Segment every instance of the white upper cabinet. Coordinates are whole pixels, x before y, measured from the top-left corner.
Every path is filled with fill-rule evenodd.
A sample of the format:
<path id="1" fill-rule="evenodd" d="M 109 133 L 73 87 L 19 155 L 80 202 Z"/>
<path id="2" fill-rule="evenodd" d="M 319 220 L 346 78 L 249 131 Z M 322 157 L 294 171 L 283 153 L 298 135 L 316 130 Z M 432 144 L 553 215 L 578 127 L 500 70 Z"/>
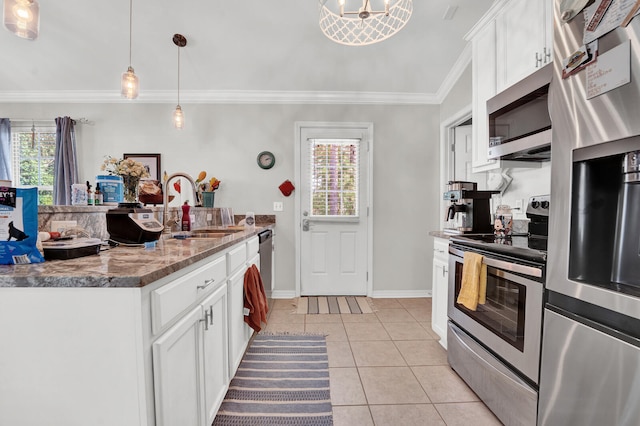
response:
<path id="1" fill-rule="evenodd" d="M 509 0 L 496 18 L 496 40 L 497 92 L 500 92 L 552 61 L 553 56 L 552 51 L 553 23 L 552 19 L 553 5 L 552 0 Z"/>
<path id="2" fill-rule="evenodd" d="M 493 96 L 532 73 L 552 60 L 552 39 L 553 33 L 552 22 L 553 0 L 497 0 L 465 38 L 472 42 L 472 72 L 473 150 L 472 172 L 477 173 L 496 169 L 514 167 L 539 167 L 538 163 L 526 163 L 488 159 L 489 125 L 486 102 Z"/>
<path id="3" fill-rule="evenodd" d="M 496 30 L 495 21 L 491 20 L 477 32 L 472 39 L 472 82 L 473 146 L 473 153 L 472 168 L 473 172 L 483 171 L 499 167 L 497 160 L 488 159 L 489 136 L 488 119 L 486 101 L 496 94 Z"/>

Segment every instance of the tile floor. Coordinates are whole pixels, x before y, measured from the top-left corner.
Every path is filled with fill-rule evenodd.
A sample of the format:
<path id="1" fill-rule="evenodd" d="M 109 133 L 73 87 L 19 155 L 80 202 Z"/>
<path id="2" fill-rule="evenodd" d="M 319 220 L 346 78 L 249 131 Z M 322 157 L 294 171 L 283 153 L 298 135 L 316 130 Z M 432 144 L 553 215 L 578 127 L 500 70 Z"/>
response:
<path id="1" fill-rule="evenodd" d="M 437 336 L 431 329 L 431 298 L 414 299 L 373 299 L 376 312 L 372 314 L 346 314 L 302 315 L 294 313 L 294 300 L 275 299 L 265 332 L 326 332 L 329 361 L 332 403 L 335 426 L 432 425 L 452 426 L 473 424 L 477 426 L 502 424 L 498 420 L 447 364 L 446 351 L 439 345 Z"/>

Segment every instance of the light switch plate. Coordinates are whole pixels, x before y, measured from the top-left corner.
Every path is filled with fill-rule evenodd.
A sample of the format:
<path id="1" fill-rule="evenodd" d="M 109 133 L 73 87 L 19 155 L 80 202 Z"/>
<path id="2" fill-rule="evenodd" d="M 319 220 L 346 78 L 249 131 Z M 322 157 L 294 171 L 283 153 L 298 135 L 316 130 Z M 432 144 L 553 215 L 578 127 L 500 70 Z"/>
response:
<path id="1" fill-rule="evenodd" d="M 523 199 L 517 199 L 515 203 L 515 209 L 520 212 L 524 211 L 523 210 Z"/>
<path id="2" fill-rule="evenodd" d="M 283 202 L 274 202 L 273 205 L 273 211 L 283 211 Z"/>

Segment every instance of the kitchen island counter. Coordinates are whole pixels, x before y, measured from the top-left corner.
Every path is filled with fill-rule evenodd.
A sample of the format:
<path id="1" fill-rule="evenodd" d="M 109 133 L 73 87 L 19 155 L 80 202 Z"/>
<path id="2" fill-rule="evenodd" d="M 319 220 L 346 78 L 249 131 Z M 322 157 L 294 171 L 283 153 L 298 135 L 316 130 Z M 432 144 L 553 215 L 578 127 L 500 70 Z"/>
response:
<path id="1" fill-rule="evenodd" d="M 132 247 L 120 246 L 101 251 L 99 255 L 88 256 L 65 260 L 53 260 L 38 264 L 20 265 L 0 265 L 0 287 L 142 287 L 169 275 L 252 237 L 267 228 L 273 228 L 274 224 L 262 227 L 258 226 L 253 231 L 241 231 L 219 238 L 198 238 L 176 239 L 170 238 L 158 240 L 156 248 Z"/>

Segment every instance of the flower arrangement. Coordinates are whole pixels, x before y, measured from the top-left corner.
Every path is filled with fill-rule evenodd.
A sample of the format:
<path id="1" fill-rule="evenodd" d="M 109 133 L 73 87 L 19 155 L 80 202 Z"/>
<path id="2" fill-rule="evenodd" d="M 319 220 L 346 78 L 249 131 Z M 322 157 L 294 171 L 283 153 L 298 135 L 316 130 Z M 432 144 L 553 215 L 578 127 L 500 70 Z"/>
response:
<path id="1" fill-rule="evenodd" d="M 145 178 L 149 177 L 149 173 L 144 164 L 129 158 L 125 159 L 117 159 L 107 155 L 101 167 L 101 171 L 105 171 L 111 175 L 126 176 L 130 176 L 139 178 Z"/>
<path id="2" fill-rule="evenodd" d="M 209 182 L 205 182 L 207 175 L 206 171 L 201 171 L 195 181 L 197 190 L 198 200 L 198 205 L 208 204 L 203 197 L 203 193 L 208 192 L 213 192 L 219 188 L 221 181 L 214 177 L 210 178 Z M 210 199 L 211 204 L 205 206 L 212 207 L 213 205 L 213 195 L 212 193 Z"/>
<path id="3" fill-rule="evenodd" d="M 144 164 L 129 158 L 125 159 L 117 159 L 110 156 L 107 156 L 101 166 L 101 170 L 106 172 L 111 175 L 117 175 L 122 177 L 123 181 L 123 194 L 125 203 L 138 203 L 138 190 L 140 179 L 149 177 L 149 173 Z"/>

